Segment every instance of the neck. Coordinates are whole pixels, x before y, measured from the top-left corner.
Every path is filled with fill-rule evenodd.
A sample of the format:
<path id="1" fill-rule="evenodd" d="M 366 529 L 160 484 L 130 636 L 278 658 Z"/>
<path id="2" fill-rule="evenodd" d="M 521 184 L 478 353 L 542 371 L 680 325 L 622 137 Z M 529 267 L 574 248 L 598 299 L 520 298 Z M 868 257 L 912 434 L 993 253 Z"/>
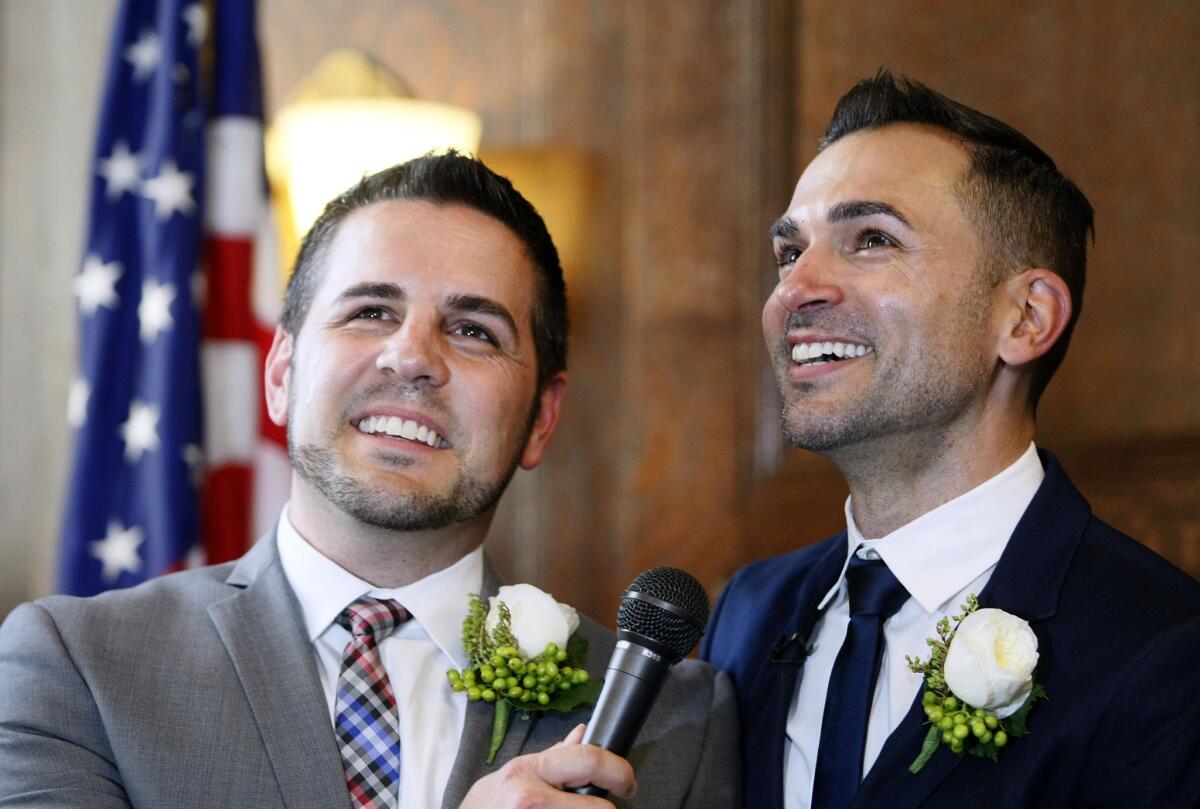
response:
<path id="1" fill-rule="evenodd" d="M 987 481 L 1015 462 L 1027 449 L 1035 433 L 1032 418 L 1002 427 L 975 431 L 969 434 L 950 434 L 910 436 L 889 436 L 863 445 L 841 449 L 829 455 L 846 479 L 851 493 L 851 510 L 855 523 L 865 538 L 882 537 Z"/>
<path id="2" fill-rule="evenodd" d="M 408 532 L 392 530 L 361 522 L 335 507 L 301 480 L 294 478 L 288 516 L 295 529 L 312 547 L 350 573 L 380 588 L 393 588 L 408 585 L 450 566 L 481 545 L 491 524 L 494 509 L 465 522 L 438 529 Z"/>

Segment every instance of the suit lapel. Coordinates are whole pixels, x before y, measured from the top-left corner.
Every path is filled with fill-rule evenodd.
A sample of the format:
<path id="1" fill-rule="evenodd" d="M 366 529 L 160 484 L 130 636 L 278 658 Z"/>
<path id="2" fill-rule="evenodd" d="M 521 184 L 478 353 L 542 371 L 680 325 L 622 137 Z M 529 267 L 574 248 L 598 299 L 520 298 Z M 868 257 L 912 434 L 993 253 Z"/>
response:
<path id="1" fill-rule="evenodd" d="M 350 805 L 340 758 L 335 742 L 311 646 L 300 618 L 300 609 L 279 562 L 274 532 L 261 539 L 235 567 L 227 583 L 240 588 L 234 595 L 209 607 L 209 614 L 227 650 L 251 709 L 286 807 L 321 809 Z"/>
<path id="2" fill-rule="evenodd" d="M 802 664 L 769 663 L 756 667 L 762 679 L 751 687 L 764 696 L 756 715 L 743 718 L 746 782 L 746 805 L 783 808 L 784 802 L 784 768 L 787 750 L 786 730 L 789 711 L 802 672 Z M 801 657 L 806 649 L 824 596 L 837 582 L 846 559 L 846 541 L 843 533 L 832 540 L 829 549 L 803 578 L 796 596 L 795 609 L 787 623 L 771 625 L 770 630 L 782 634 L 788 645 L 788 658 Z M 777 636 L 765 639 L 768 647 L 776 642 Z"/>
<path id="3" fill-rule="evenodd" d="M 444 793 L 442 805 L 444 809 L 454 809 L 460 805 L 466 794 L 477 780 L 496 770 L 521 753 L 539 714 L 535 711 L 529 720 L 521 719 L 517 711 L 513 713 L 505 739 L 492 765 L 485 763 L 490 745 L 495 707 L 487 702 L 468 703 L 466 719 L 457 755 Z M 482 596 L 485 600 L 496 593 L 503 583 L 485 553 Z"/>
<path id="4" fill-rule="evenodd" d="M 1029 621 L 1036 634 L 1039 622 L 1053 618 L 1064 580 L 1090 517 L 1090 507 L 1066 476 L 1053 454 L 1040 452 L 1046 477 L 1018 524 L 987 585 L 979 595 L 981 606 L 1001 609 Z M 918 754 L 927 731 L 919 693 L 905 718 L 888 739 L 852 805 L 918 805 L 965 759 L 941 746 L 918 774 L 910 774 L 907 768 Z M 1044 681 L 1053 665 L 1053 650 L 1042 649 L 1037 677 Z"/>

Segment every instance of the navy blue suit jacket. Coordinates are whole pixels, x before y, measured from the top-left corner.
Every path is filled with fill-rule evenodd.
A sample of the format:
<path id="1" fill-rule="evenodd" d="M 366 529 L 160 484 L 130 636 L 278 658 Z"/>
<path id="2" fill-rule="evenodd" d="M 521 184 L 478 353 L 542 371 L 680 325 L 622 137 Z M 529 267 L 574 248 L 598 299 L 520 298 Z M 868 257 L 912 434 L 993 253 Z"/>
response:
<path id="1" fill-rule="evenodd" d="M 851 807 L 965 807 L 1200 806 L 1200 584 L 1135 541 L 1099 521 L 1051 454 L 1041 453 L 1046 476 L 980 596 L 981 606 L 1000 608 L 1028 620 L 1040 643 L 1037 676 L 1049 695 L 1030 712 L 1029 735 L 1011 740 L 996 762 L 971 756 L 957 756 L 942 746 L 916 776 L 906 769 L 920 751 L 927 728 L 918 695 L 905 718 L 888 739 Z M 845 533 L 778 558 L 760 561 L 743 568 L 727 586 L 713 614 L 701 656 L 732 675 L 739 701 L 747 808 L 782 808 L 786 720 L 803 666 L 767 662 L 777 638 L 797 634 L 802 649 L 818 615 L 817 603 L 836 582 L 846 555 Z M 927 650 L 892 650 L 888 654 L 925 654 Z"/>

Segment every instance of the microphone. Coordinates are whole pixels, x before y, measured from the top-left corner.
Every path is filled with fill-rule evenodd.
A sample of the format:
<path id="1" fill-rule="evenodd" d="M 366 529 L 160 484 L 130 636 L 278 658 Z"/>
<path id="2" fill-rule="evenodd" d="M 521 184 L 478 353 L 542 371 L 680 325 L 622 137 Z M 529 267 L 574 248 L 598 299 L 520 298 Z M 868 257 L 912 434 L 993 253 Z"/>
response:
<path id="1" fill-rule="evenodd" d="M 690 652 L 703 634 L 709 615 L 709 602 L 703 586 L 685 571 L 669 567 L 659 567 L 644 572 L 631 583 L 622 597 L 617 616 L 618 642 L 609 663 L 602 690 L 582 742 L 596 745 L 623 757 L 627 756 L 673 665 Z M 570 790 L 579 794 L 605 796 L 606 790 L 590 785 Z"/>

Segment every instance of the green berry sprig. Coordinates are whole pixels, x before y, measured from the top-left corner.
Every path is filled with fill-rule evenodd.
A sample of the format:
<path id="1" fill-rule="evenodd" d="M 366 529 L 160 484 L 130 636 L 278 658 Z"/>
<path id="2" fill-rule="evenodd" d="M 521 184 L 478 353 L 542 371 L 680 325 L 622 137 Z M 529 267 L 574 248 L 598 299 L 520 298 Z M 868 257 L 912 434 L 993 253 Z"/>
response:
<path id="1" fill-rule="evenodd" d="M 496 709 L 487 764 L 491 764 L 504 739 L 513 709 L 567 711 L 597 699 L 602 681 L 594 681 L 583 667 L 587 649 L 587 642 L 576 634 L 571 637 L 565 650 L 550 642 L 540 654 L 530 658 L 521 657 L 518 642 L 511 629 L 511 614 L 503 601 L 498 604 L 499 621 L 490 633 L 486 627 L 487 610 L 479 595 L 469 596 L 468 613 L 463 623 L 462 644 L 470 665 L 461 671 L 450 669 L 447 676 L 451 689 L 457 693 L 464 693 L 469 701 L 492 703 Z"/>
<path id="2" fill-rule="evenodd" d="M 522 659 L 516 646 L 499 646 L 485 661 L 461 671 L 449 670 L 447 674 L 452 690 L 456 692 L 465 692 L 469 701 L 495 702 L 499 699 L 507 699 L 517 707 L 532 707 L 531 702 L 542 708 L 548 707 L 556 695 L 568 692 L 591 681 L 587 670 L 570 666 L 568 652 L 551 642 L 542 653 L 531 659 Z"/>
<path id="3" fill-rule="evenodd" d="M 1028 734 L 1027 716 L 1035 701 L 1047 697 L 1044 688 L 1035 682 L 1030 695 L 1016 712 L 1002 720 L 989 710 L 974 707 L 957 698 L 949 689 L 944 677 L 944 664 L 953 636 L 964 619 L 980 607 L 976 595 L 972 593 L 961 607 L 963 613 L 939 620 L 936 626 L 937 637 L 926 639 L 931 651 L 929 660 L 905 656 L 911 671 L 924 675 L 924 692 L 922 696 L 922 707 L 930 725 L 920 753 L 909 767 L 910 773 L 918 773 L 942 744 L 958 755 L 965 753 L 998 761 L 998 751 L 1008 744 L 1010 737 L 1019 737 Z"/>

